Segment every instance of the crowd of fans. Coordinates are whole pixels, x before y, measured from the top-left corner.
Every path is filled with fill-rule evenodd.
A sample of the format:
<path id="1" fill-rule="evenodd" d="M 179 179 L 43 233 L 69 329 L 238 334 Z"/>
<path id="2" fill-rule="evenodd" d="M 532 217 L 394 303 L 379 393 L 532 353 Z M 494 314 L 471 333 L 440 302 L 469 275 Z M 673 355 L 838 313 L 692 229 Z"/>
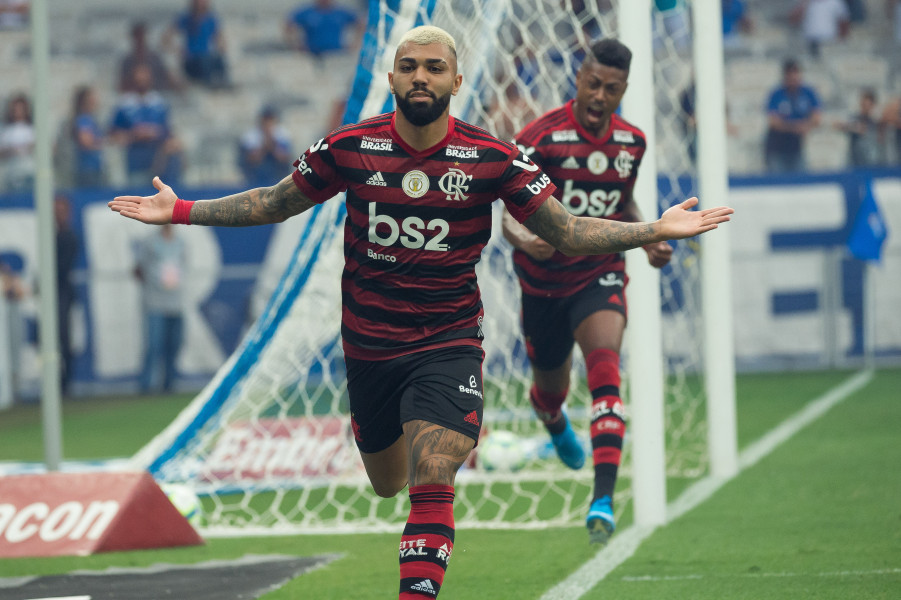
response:
<path id="1" fill-rule="evenodd" d="M 148 24 L 142 20 L 130 24 L 130 50 L 120 59 L 116 90 L 107 90 L 86 82 L 72 91 L 71 110 L 60 126 L 54 144 L 55 175 L 57 186 L 63 189 L 106 186 L 110 183 L 109 168 L 104 162 L 105 149 L 113 145 L 122 148 L 127 186 L 147 186 L 153 175 L 159 175 L 169 183 L 178 184 L 186 167 L 185 146 L 172 124 L 172 97 L 193 85 L 225 93 L 233 88 L 227 60 L 227 43 L 221 18 L 209 0 L 187 0 L 184 12 L 174 17 L 160 38 L 160 46 L 177 53 L 179 70 L 169 69 L 165 56 L 148 41 Z M 314 60 L 339 53 L 357 53 L 366 20 L 361 13 L 329 0 L 312 0 L 284 16 L 285 48 L 293 48 Z M 296 157 L 286 128 L 280 124 L 279 109 L 267 104 L 258 108 L 258 125 L 236 137 L 237 167 L 248 183 L 260 183 L 283 177 Z M 7 106 L 0 129 L 0 193 L 29 191 L 34 179 L 34 131 L 30 97 L 25 92 L 13 92 L 4 99 Z M 0 23 L 10 28 L 27 27 L 27 1 L 5 3 L 0 8 Z M 110 115 L 99 114 L 101 94 L 110 97 L 117 95 Z M 333 121 L 332 115 L 322 121 Z"/>
<path id="2" fill-rule="evenodd" d="M 148 40 L 148 25 L 141 20 L 130 25 L 131 48 L 120 60 L 116 91 L 106 90 L 86 83 L 73 91 L 71 112 L 61 125 L 55 144 L 56 175 L 60 187 L 100 187 L 110 183 L 104 149 L 110 145 L 121 146 L 128 185 L 146 185 L 153 173 L 176 185 L 186 169 L 185 146 L 172 126 L 170 97 L 193 85 L 213 90 L 232 90 L 224 27 L 210 0 L 187 0 L 183 13 L 174 16 L 162 35 L 161 46 L 176 51 L 180 70 L 168 69 L 165 58 Z M 824 46 L 842 43 L 854 26 L 871 18 L 862 0 L 796 0 L 785 15 L 805 40 L 807 54 L 784 60 L 783 79 L 762 102 L 768 128 L 762 141 L 764 167 L 770 172 L 790 172 L 809 168 L 804 159 L 805 140 L 811 131 L 822 125 L 823 102 L 817 88 L 803 81 L 803 61 L 819 61 Z M 901 163 L 901 95 L 891 96 L 874 89 L 857 90 L 860 109 L 832 127 L 849 135 L 848 168 Z M 317 60 L 335 53 L 356 53 L 363 35 L 364 15 L 329 0 L 311 0 L 284 16 L 284 44 Z M 258 125 L 237 137 L 237 167 L 247 183 L 265 183 L 285 173 L 294 157 L 291 139 L 274 105 L 258 106 Z M 11 91 L 5 99 L 4 121 L 0 127 L 0 192 L 29 190 L 34 178 L 34 134 L 30 98 L 23 92 Z M 744 0 L 721 0 L 725 48 L 738 47 L 755 33 L 755 19 Z M 654 0 L 664 28 L 688 32 L 687 13 L 683 0 Z M 4 0 L 0 25 L 19 28 L 27 24 L 27 1 Z M 686 125 L 686 147 L 693 158 L 693 86 L 680 97 Z M 892 42 L 901 48 L 901 0 L 886 0 L 886 15 L 894 24 Z M 111 115 L 98 114 L 99 95 L 119 93 Z"/>
<path id="3" fill-rule="evenodd" d="M 106 89 L 96 82 L 85 82 L 72 90 L 68 113 L 59 126 L 54 145 L 55 176 L 58 189 L 102 188 L 110 185 L 109 151 L 122 151 L 126 185 L 146 187 L 155 174 L 177 186 L 187 167 L 186 146 L 172 122 L 173 99 L 191 87 L 227 95 L 236 87 L 229 70 L 226 31 L 210 0 L 185 0 L 184 11 L 173 16 L 162 34 L 160 47 L 173 51 L 178 59 L 171 62 L 150 40 L 148 23 L 141 20 L 128 24 L 129 50 L 120 57 L 114 88 Z M 803 36 L 804 49 L 781 62 L 782 78 L 759 103 L 767 125 L 760 143 L 764 168 L 767 173 L 786 173 L 810 170 L 804 151 L 811 131 L 827 126 L 848 136 L 847 168 L 901 165 L 901 90 L 851 89 L 847 116 L 824 121 L 824 101 L 816 85 L 805 81 L 805 66 L 821 64 L 825 47 L 843 44 L 855 26 L 875 17 L 861 0 L 800 0 L 786 5 L 785 20 Z M 173 386 L 174 366 L 160 357 L 174 358 L 181 339 L 180 291 L 181 273 L 171 267 L 184 250 L 183 243 L 168 229 L 141 249 L 135 273 L 150 307 L 141 390 Z M 283 16 L 283 49 L 303 53 L 309 60 L 320 63 L 335 55 L 357 55 L 366 23 L 361 12 L 329 0 L 311 0 Z M 254 126 L 235 135 L 235 168 L 247 185 L 268 185 L 289 173 L 296 153 L 278 105 L 266 102 L 250 109 L 257 115 Z M 33 113 L 28 93 L 3 88 L 0 130 L 0 194 L 30 191 L 35 177 Z M 79 243 L 68 224 L 68 200 L 58 193 L 55 203 L 57 246 L 63 252 L 59 282 L 61 331 L 68 332 L 68 310 L 73 292 L 69 274 Z M 722 0 L 724 46 L 728 56 L 769 24 L 750 12 L 748 0 Z M 685 0 L 655 0 L 658 26 L 672 43 L 690 44 L 690 25 Z M 509 85 L 504 91 L 504 107 L 489 109 L 486 123 L 502 134 L 513 132 L 512 112 L 534 110 L 520 95 L 525 86 Z M 696 161 L 694 81 L 678 97 L 684 124 L 681 141 L 691 161 Z M 22 29 L 28 26 L 28 0 L 0 0 L 0 29 Z M 18 301 L 28 292 L 13 266 L 0 255 L 0 292 L 7 301 Z M 885 0 L 885 16 L 892 23 L 891 38 L 885 42 L 901 53 L 901 0 Z M 63 391 L 68 388 L 70 343 L 67 335 L 60 340 L 63 363 Z M 536 77 L 525 54 L 516 69 L 520 83 Z M 332 114 L 321 121 L 329 128 L 336 123 Z M 739 129 L 728 119 L 728 134 L 735 135 Z"/>

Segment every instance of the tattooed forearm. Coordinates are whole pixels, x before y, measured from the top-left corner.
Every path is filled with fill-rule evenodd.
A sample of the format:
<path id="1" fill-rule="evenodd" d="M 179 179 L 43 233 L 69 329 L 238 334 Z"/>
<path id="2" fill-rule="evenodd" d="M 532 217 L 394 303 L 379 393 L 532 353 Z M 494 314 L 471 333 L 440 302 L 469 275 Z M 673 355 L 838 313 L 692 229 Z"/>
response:
<path id="1" fill-rule="evenodd" d="M 468 456 L 474 445 L 474 440 L 462 434 L 425 421 L 414 420 L 405 423 L 404 430 L 408 446 L 410 485 L 431 484 L 453 485 L 456 472 Z"/>
<path id="2" fill-rule="evenodd" d="M 312 207 L 314 203 L 299 190 L 291 178 L 287 177 L 276 185 L 264 188 L 258 188 L 213 200 L 198 201 L 193 204 L 190 215 L 191 223 L 200 225 L 235 226 L 257 225 L 281 222 Z"/>
<path id="3" fill-rule="evenodd" d="M 549 198 L 524 224 L 537 235 L 567 255 L 580 255 L 614 253 L 646 245 L 661 240 L 655 223 L 626 223 L 604 219 L 579 217 L 573 217 L 555 198 Z"/>

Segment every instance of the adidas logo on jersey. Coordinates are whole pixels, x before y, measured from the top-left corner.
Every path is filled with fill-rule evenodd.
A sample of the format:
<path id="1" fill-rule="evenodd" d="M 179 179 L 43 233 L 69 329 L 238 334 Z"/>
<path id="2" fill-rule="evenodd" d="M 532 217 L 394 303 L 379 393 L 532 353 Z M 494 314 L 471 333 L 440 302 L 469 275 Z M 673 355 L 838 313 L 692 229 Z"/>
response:
<path id="1" fill-rule="evenodd" d="M 573 156 L 569 156 L 561 165 L 561 168 L 568 169 L 578 169 L 579 165 L 578 161 Z"/>
<path id="2" fill-rule="evenodd" d="M 367 185 L 382 186 L 386 188 L 387 184 L 382 175 L 380 171 L 378 171 L 370 177 L 366 182 Z"/>
<path id="3" fill-rule="evenodd" d="M 437 591 L 434 587 L 429 579 L 425 579 L 418 583 L 410 586 L 410 591 L 414 591 L 427 593 L 432 595 L 437 596 Z"/>

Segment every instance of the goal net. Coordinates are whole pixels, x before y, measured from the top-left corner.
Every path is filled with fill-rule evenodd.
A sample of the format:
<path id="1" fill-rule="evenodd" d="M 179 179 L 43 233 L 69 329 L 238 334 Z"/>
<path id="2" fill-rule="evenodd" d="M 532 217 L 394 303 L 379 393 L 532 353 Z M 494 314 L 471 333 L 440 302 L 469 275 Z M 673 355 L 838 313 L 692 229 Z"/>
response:
<path id="1" fill-rule="evenodd" d="M 339 336 L 343 206 L 340 196 L 282 225 L 277 235 L 299 241 L 251 330 L 214 379 L 176 420 L 135 457 L 136 464 L 148 469 L 159 481 L 189 483 L 203 498 L 207 534 L 361 531 L 395 531 L 408 515 L 406 493 L 389 500 L 375 497 L 362 468 L 349 426 L 344 367 Z M 345 118 L 348 123 L 394 108 L 386 81 L 399 37 L 416 25 L 433 23 L 455 36 L 465 84 L 450 107 L 454 114 L 507 140 L 531 119 L 573 97 L 576 70 L 589 43 L 600 36 L 616 36 L 618 6 L 625 2 L 552 0 L 370 0 L 369 24 Z M 485 307 L 485 431 L 513 431 L 524 467 L 506 471 L 502 460 L 489 472 L 477 457 L 458 474 L 456 512 L 458 526 L 527 528 L 577 524 L 583 521 L 592 486 L 590 465 L 577 473 L 561 466 L 528 405 L 529 367 L 519 328 L 519 287 L 512 268 L 511 249 L 500 233 L 499 213 L 494 233 L 477 269 Z M 697 477 L 706 469 L 704 407 L 700 374 L 697 256 L 692 242 L 680 242 L 662 281 L 667 382 L 667 470 L 671 477 Z M 629 94 L 652 93 L 658 101 L 658 122 L 638 126 L 658 128 L 659 204 L 664 208 L 689 196 L 692 179 L 679 112 L 679 93 L 690 77 L 688 14 L 655 13 L 655 90 L 630 89 Z M 581 357 L 576 357 L 568 406 L 570 417 L 587 444 L 589 395 Z M 617 512 L 629 506 L 629 439 L 627 435 L 617 495 Z"/>

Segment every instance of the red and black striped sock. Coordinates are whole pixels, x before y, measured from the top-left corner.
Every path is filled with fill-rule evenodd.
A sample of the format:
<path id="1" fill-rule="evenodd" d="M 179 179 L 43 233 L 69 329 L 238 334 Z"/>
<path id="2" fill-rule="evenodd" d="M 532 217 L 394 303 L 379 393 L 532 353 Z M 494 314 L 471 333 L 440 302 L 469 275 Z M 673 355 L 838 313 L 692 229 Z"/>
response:
<path id="1" fill-rule="evenodd" d="M 594 499 L 608 495 L 612 498 L 621 457 L 623 439 L 626 427 L 623 406 L 620 395 L 619 353 L 606 349 L 598 349 L 591 352 L 586 358 L 588 384 L 592 395 L 591 428 L 590 427 L 595 476 Z"/>
<path id="2" fill-rule="evenodd" d="M 411 510 L 401 540 L 399 550 L 400 576 L 400 599 L 428 597 L 433 598 L 438 596 L 452 552 L 454 537 L 454 519 L 453 512 L 454 486 L 432 484 L 409 487 Z"/>
<path id="3" fill-rule="evenodd" d="M 569 391 L 565 390 L 561 393 L 548 392 L 540 389 L 533 384 L 530 390 L 529 398 L 535 412 L 538 417 L 545 425 L 550 433 L 555 434 L 562 432 L 565 427 L 566 422 L 562 418 L 562 412 L 561 408 Z"/>

